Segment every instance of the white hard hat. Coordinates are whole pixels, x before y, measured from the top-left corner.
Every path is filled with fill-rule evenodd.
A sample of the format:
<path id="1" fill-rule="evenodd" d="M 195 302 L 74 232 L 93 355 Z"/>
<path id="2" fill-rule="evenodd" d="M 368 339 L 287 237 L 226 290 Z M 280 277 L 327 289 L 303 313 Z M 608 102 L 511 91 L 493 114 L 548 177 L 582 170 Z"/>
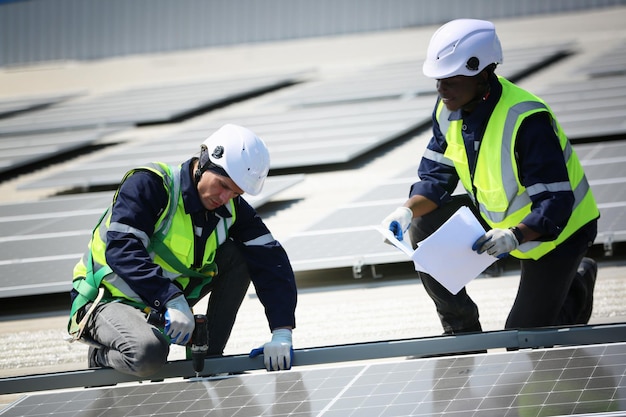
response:
<path id="1" fill-rule="evenodd" d="M 208 160 L 219 167 L 246 193 L 252 195 L 258 195 L 261 191 L 270 167 L 270 161 L 269 152 L 264 142 L 249 129 L 233 124 L 226 124 L 207 138 L 202 144 L 208 154 Z M 200 165 L 201 170 L 207 169 Z M 204 163 L 202 156 L 200 163 Z"/>
<path id="2" fill-rule="evenodd" d="M 472 19 L 458 19 L 449 22 L 440 27 L 433 35 L 429 44 L 426 58 L 423 65 L 423 72 L 426 77 L 437 79 L 443 79 L 459 75 L 470 76 L 476 75 L 489 65 L 502 63 L 503 59 L 501 44 L 496 34 L 494 24 L 488 21 Z"/>

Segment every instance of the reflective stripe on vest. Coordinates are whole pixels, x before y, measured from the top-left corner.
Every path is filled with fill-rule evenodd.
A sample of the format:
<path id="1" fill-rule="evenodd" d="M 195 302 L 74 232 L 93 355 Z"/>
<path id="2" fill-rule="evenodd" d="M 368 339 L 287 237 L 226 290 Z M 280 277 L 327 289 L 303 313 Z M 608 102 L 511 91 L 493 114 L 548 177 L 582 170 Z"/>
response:
<path id="1" fill-rule="evenodd" d="M 494 110 L 485 130 L 476 164 L 473 183 L 462 134 L 462 120 L 449 120 L 450 113 L 440 100 L 436 113 L 440 128 L 446 139 L 447 149 L 440 159 L 452 162 L 466 191 L 478 207 L 483 218 L 493 228 L 506 228 L 519 224 L 530 212 L 532 202 L 530 197 L 545 191 L 553 192 L 573 190 L 575 200 L 572 215 L 567 225 L 555 241 L 547 242 L 526 242 L 511 254 L 519 258 L 539 259 L 589 221 L 597 218 L 599 214 L 588 183 L 577 156 L 549 108 L 538 98 L 500 77 L 502 88 L 502 95 Z M 570 182 L 547 184 L 537 184 L 527 189 L 519 182 L 514 152 L 518 129 L 525 118 L 538 112 L 548 112 L 553 122 L 553 127 L 558 136 L 567 166 Z M 436 156 L 429 158 L 435 160 Z"/>

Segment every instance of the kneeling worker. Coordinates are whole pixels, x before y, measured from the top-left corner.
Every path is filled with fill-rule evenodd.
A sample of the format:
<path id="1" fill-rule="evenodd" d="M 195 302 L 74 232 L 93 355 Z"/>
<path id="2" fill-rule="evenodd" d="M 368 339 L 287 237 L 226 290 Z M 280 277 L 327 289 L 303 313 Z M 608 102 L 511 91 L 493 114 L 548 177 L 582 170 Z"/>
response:
<path id="1" fill-rule="evenodd" d="M 285 250 L 274 238 L 258 214 L 241 196 L 245 193 L 256 195 L 260 193 L 269 170 L 269 153 L 263 141 L 247 128 L 229 124 L 222 127 L 204 141 L 198 158 L 194 157 L 176 167 L 160 163 L 152 163 L 129 171 L 122 180 L 109 207 L 94 230 L 88 249 L 74 269 L 71 316 L 68 330 L 73 337 L 90 345 L 88 361 L 90 367 L 110 367 L 124 373 L 140 376 L 151 376 L 166 363 L 171 343 L 186 346 L 194 330 L 194 316 L 190 307 L 209 294 L 207 313 L 208 355 L 222 355 L 229 338 L 239 309 L 251 281 L 264 308 L 272 335 L 271 340 L 254 352 L 262 352 L 267 370 L 290 369 L 292 359 L 292 330 L 295 326 L 295 312 L 297 293 L 293 270 Z M 148 312 L 164 317 L 163 327 L 159 328 L 147 321 Z"/>

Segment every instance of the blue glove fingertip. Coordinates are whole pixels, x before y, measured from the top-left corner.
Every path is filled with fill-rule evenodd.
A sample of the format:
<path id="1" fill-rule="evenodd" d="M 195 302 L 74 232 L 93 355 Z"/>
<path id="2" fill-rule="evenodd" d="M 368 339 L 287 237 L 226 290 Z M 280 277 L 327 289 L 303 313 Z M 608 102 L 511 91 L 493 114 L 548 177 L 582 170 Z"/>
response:
<path id="1" fill-rule="evenodd" d="M 390 224 L 389 229 L 394 235 L 398 240 L 403 240 L 403 233 L 402 229 L 400 225 L 397 221 L 392 221 Z"/>
<path id="2" fill-rule="evenodd" d="M 477 252 L 481 255 L 484 251 L 485 250 L 481 251 L 481 249 L 484 245 L 484 244 L 490 240 L 491 240 L 491 236 L 487 238 L 486 234 L 476 240 L 472 246 L 472 250 Z"/>

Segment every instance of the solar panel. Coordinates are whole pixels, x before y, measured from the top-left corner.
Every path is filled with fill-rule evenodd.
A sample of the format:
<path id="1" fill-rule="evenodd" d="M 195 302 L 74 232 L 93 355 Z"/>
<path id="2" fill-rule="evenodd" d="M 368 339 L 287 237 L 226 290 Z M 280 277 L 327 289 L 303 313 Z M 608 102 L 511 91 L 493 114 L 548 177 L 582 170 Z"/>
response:
<path id="1" fill-rule="evenodd" d="M 363 70 L 355 71 L 328 79 L 310 82 L 293 88 L 277 99 L 276 103 L 294 106 L 315 106 L 345 103 L 367 100 L 374 100 L 409 97 L 419 95 L 436 93 L 435 81 L 426 77 L 422 73 L 422 59 L 387 63 L 370 67 Z M 498 73 L 514 81 L 536 68 L 546 64 L 570 52 L 571 44 L 565 44 L 540 45 L 522 48 L 516 48 L 505 51 L 505 61 L 498 69 Z"/>
<path id="2" fill-rule="evenodd" d="M 67 101 L 48 108 L 0 120 L 0 134 L 46 131 L 115 126 L 172 121 L 203 108 L 220 104 L 257 93 L 293 83 L 298 79 L 299 75 L 291 73 L 262 76 L 254 76 L 222 79 L 204 80 L 173 84 L 160 84 L 89 96 Z"/>
<path id="3" fill-rule="evenodd" d="M 589 138 L 600 138 L 609 136 L 624 135 L 626 131 L 626 121 L 623 116 L 626 112 L 626 76 L 614 76 L 593 79 L 582 82 L 579 81 L 554 85 L 539 93 L 538 96 L 545 100 L 552 109 L 568 137 L 574 141 Z"/>
<path id="4" fill-rule="evenodd" d="M 82 93 L 61 93 L 59 94 L 28 96 L 20 96 L 0 100 L 0 118 L 7 117 L 19 112 L 37 109 L 42 107 L 61 102 L 67 99 L 80 95 Z"/>
<path id="5" fill-rule="evenodd" d="M 622 39 L 612 44 L 607 48 L 607 52 L 603 52 L 594 57 L 588 64 L 580 67 L 579 71 L 593 78 L 598 77 L 621 75 L 626 75 L 626 41 Z"/>
<path id="6" fill-rule="evenodd" d="M 4 416 L 44 415 L 69 417 L 83 415 L 135 416 L 165 415 L 205 416 L 209 415 L 258 416 L 388 416 L 534 416 L 561 415 L 612 416 L 623 415 L 626 407 L 626 343 L 614 343 L 558 348 L 523 350 L 474 355 L 364 362 L 360 364 L 321 366 L 272 373 L 264 372 L 222 377 L 111 387 L 71 390 L 25 396 L 0 412 Z"/>
<path id="7" fill-rule="evenodd" d="M 52 157 L 85 147 L 97 141 L 108 134 L 112 133 L 116 129 L 89 129 L 63 132 L 0 136 L 0 172 L 4 172 L 48 159 Z"/>
<path id="8" fill-rule="evenodd" d="M 373 265 L 408 261 L 407 257 L 395 247 L 384 243 L 382 237 L 374 228 L 379 225 L 382 219 L 405 201 L 408 195 L 409 186 L 415 181 L 415 172 L 411 175 L 391 178 L 371 187 L 369 191 L 349 203 L 339 207 L 303 231 L 294 233 L 282 242 L 290 257 L 291 263 L 295 271 L 351 267 L 357 272 L 362 265 Z"/>
<path id="9" fill-rule="evenodd" d="M 433 103 L 433 97 L 420 97 L 410 100 L 393 100 L 314 108 L 294 109 L 286 112 L 282 109 L 274 109 L 252 114 L 235 112 L 232 116 L 198 124 L 186 130 L 158 138 L 121 145 L 114 149 L 110 148 L 86 161 L 72 165 L 63 171 L 20 185 L 20 189 L 54 187 L 81 187 L 111 184 L 118 180 L 127 170 L 151 160 L 158 160 L 169 163 L 176 163 L 198 153 L 199 143 L 225 123 L 234 123 L 248 127 L 264 139 L 271 153 L 271 169 L 302 167 L 347 162 L 430 121 Z"/>
<path id="10" fill-rule="evenodd" d="M 596 239 L 596 244 L 603 244 L 607 253 L 611 255 L 613 243 L 626 241 L 626 140 L 620 140 L 577 145 L 574 147 L 583 165 L 600 210 L 601 216 L 598 223 L 598 235 Z"/>
<path id="11" fill-rule="evenodd" d="M 60 196 L 37 202 L 17 203 L 0 205 L 0 298 L 67 292 L 71 287 L 71 275 L 73 267 L 85 250 L 92 230 L 101 215 L 110 202 L 113 192 L 103 192 L 76 196 Z M 268 201 L 276 194 L 303 180 L 304 175 L 295 174 L 291 175 L 269 177 L 266 181 L 263 192 L 257 196 L 245 196 L 246 200 L 254 207 L 260 207 Z"/>

